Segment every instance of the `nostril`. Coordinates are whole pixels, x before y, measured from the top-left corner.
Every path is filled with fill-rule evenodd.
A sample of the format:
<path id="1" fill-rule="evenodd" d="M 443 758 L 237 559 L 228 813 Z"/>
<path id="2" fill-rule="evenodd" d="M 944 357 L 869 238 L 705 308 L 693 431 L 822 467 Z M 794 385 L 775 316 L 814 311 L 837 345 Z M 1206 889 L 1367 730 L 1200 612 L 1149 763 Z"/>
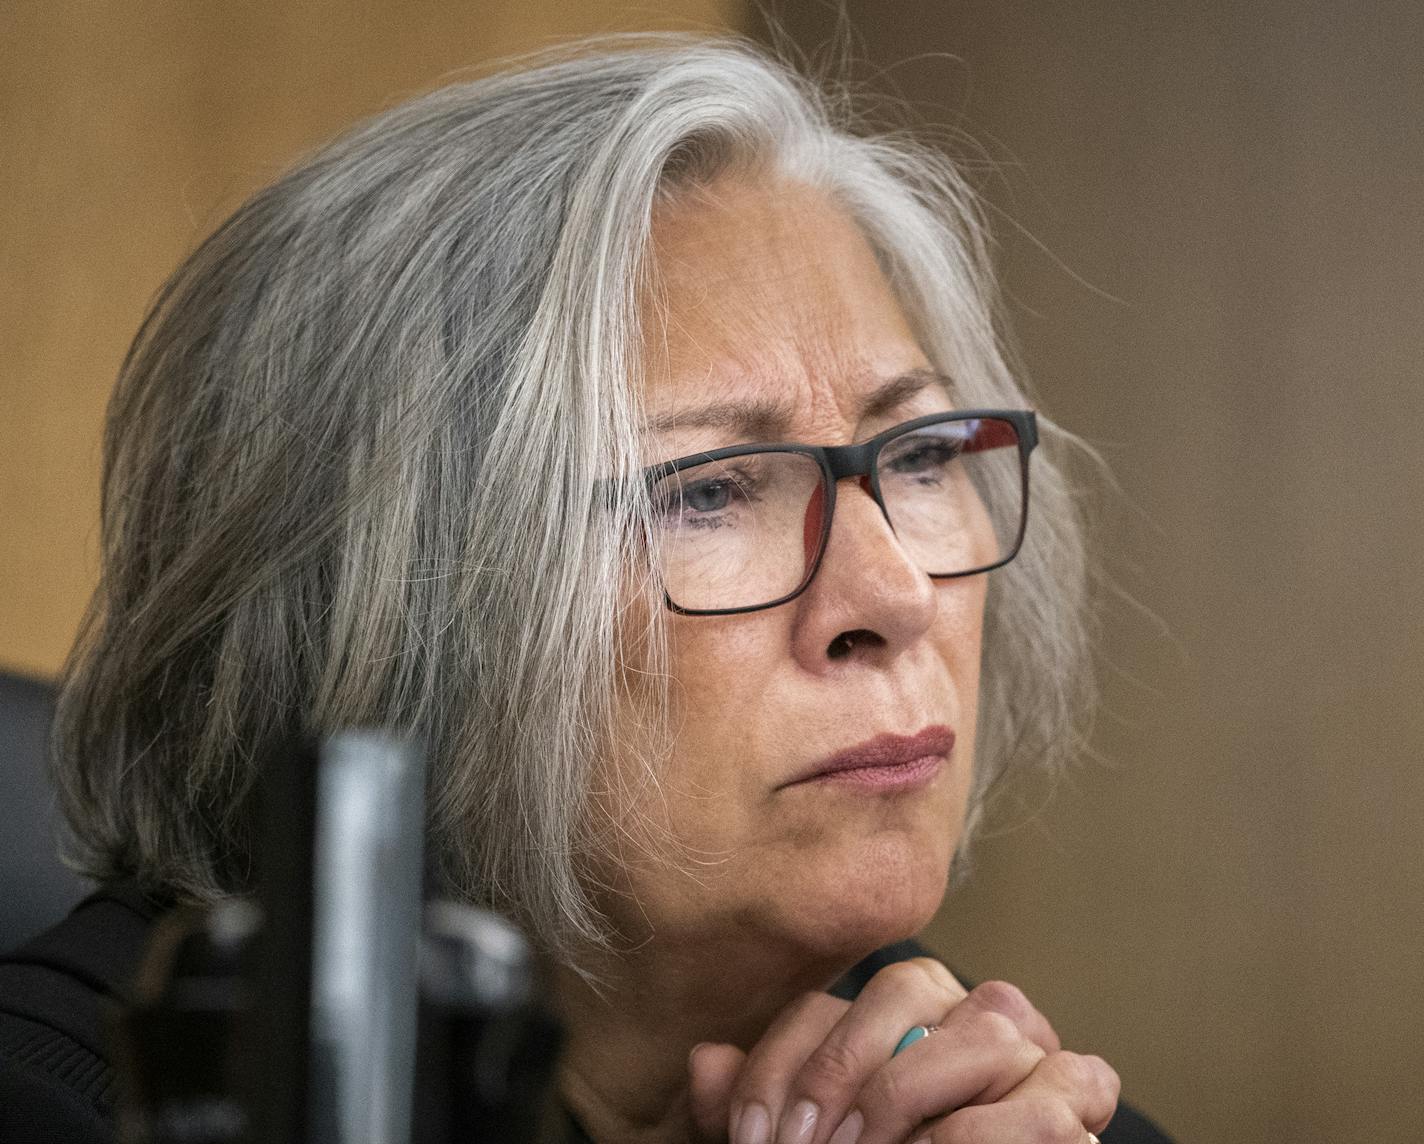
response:
<path id="1" fill-rule="evenodd" d="M 868 644 L 876 645 L 885 643 L 884 638 L 875 633 L 866 629 L 856 629 L 841 633 L 831 641 L 827 648 L 827 656 L 831 659 L 845 658 L 857 645 Z"/>

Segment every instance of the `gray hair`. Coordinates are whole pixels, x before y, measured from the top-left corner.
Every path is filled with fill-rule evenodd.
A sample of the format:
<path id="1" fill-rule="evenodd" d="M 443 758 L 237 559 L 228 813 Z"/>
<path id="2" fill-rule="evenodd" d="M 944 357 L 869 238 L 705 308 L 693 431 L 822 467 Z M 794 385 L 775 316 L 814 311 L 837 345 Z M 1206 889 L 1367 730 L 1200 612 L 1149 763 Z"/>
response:
<path id="1" fill-rule="evenodd" d="M 651 782 L 669 730 L 662 599 L 631 553 L 649 525 L 639 487 L 639 306 L 652 214 L 659 201 L 731 171 L 799 179 L 828 193 L 863 227 L 933 364 L 956 380 L 962 403 L 1008 407 L 1025 401 L 1000 349 L 985 235 L 972 194 L 947 157 L 898 133 L 860 136 L 844 102 L 742 41 L 643 36 L 581 45 L 433 93 L 380 115 L 324 148 L 250 200 L 180 267 L 158 295 L 121 370 L 104 441 L 103 576 L 65 675 L 54 764 L 79 869 L 96 879 L 129 876 L 196 902 L 250 889 L 252 791 L 259 761 L 289 736 L 356 725 L 393 727 L 422 737 L 430 760 L 429 831 L 447 892 L 508 912 L 565 960 L 611 937 L 594 901 L 592 850 L 599 835 L 597 764 L 615 752 L 639 751 Z M 1033 524 L 1019 560 L 993 574 L 986 628 L 980 746 L 972 819 L 1011 763 L 1054 764 L 1078 743 L 1087 692 L 1084 542 L 1049 429 L 1049 456 L 1035 458 Z M 627 738 L 629 702 L 641 703 L 647 735 Z"/>

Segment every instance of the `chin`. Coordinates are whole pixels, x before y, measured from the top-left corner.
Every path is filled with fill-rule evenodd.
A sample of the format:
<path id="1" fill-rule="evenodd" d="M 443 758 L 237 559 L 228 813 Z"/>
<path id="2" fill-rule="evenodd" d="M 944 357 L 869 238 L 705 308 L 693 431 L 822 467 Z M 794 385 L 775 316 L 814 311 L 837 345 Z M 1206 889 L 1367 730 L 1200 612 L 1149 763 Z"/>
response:
<path id="1" fill-rule="evenodd" d="M 879 948 L 919 933 L 931 921 L 943 900 L 947 886 L 949 867 L 947 853 L 941 861 L 942 846 L 913 845 L 904 837 L 866 839 L 846 861 L 830 863 L 820 873 L 818 888 L 808 888 L 808 896 L 793 918 L 807 946 L 852 962 Z"/>

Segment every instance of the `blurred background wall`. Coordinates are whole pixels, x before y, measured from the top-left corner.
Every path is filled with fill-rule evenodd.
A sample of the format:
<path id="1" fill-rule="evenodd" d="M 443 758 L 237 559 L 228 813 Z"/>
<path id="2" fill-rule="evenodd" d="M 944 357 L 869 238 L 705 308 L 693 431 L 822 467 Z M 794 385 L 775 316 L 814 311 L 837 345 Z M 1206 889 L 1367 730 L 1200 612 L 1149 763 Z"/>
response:
<path id="1" fill-rule="evenodd" d="M 991 206 L 1021 355 L 1048 412 L 1101 450 L 1122 488 L 1105 502 L 1099 548 L 1122 597 L 1104 594 L 1104 702 L 1092 760 L 1053 790 L 1020 788 L 982 844 L 973 880 L 947 906 L 930 939 L 963 974 L 1020 982 L 1074 1045 L 1102 1053 L 1123 1072 L 1129 1093 L 1184 1141 L 1411 1141 L 1421 1139 L 1424 991 L 1422 520 L 1424 354 L 1424 7 L 1401 2 L 1206 0 L 1193 4 L 1011 4 L 996 0 L 843 0 L 866 82 L 982 144 L 975 175 Z M 0 666 L 46 676 L 58 669 L 95 576 L 98 445 L 104 399 L 147 300 L 176 262 L 247 194 L 301 152 L 357 118 L 433 85 L 463 66 L 581 32 L 669 27 L 766 29 L 735 0 L 685 0 L 653 6 L 532 0 L 110 5 L 21 0 L 0 8 Z M 789 46 L 812 53 L 834 32 L 830 4 L 782 0 L 774 8 Z"/>
<path id="2" fill-rule="evenodd" d="M 864 80 L 916 103 L 921 115 L 974 136 L 994 164 L 979 175 L 1001 244 L 1003 280 L 1025 363 L 1047 411 L 1100 449 L 1122 487 L 1098 542 L 1108 571 L 1135 603 L 1107 598 L 1098 751 L 1035 816 L 1048 791 L 1020 790 L 981 849 L 975 879 L 943 911 L 932 940 L 967 975 L 1016 981 L 1054 1017 L 1067 1042 L 1094 1047 L 1119 1066 L 1130 1092 L 1185 1141 L 1424 1141 L 1424 774 L 1424 66 L 1424 5 L 1337 0 L 1202 0 L 1189 4 L 975 0 L 846 0 Z M 802 49 L 826 43 L 834 28 L 830 4 L 781 4 L 782 29 Z"/>
<path id="3" fill-rule="evenodd" d="M 744 24 L 742 0 L 246 0 L 241 3 L 193 3 L 189 0 L 2 0 L 0 9 L 0 666 L 46 677 L 61 665 L 97 574 L 99 445 L 105 401 L 147 303 L 178 262 L 256 188 L 270 181 L 298 156 L 364 116 L 458 77 L 459 69 L 587 33 L 665 29 L 714 31 Z"/>

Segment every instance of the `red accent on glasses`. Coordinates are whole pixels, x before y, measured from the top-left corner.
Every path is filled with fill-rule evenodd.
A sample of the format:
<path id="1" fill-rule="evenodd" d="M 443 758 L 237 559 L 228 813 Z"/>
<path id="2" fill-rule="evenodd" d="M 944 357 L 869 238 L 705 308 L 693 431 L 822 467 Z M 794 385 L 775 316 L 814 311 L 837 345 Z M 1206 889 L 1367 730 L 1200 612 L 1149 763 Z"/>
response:
<path id="1" fill-rule="evenodd" d="M 809 566 L 815 555 L 821 532 L 824 497 L 824 486 L 818 482 L 808 503 L 803 521 L 803 547 L 805 566 Z"/>
<path id="2" fill-rule="evenodd" d="M 985 419 L 980 421 L 974 435 L 965 442 L 962 449 L 964 453 L 978 452 L 1007 447 L 1017 448 L 1019 441 L 1015 427 L 1010 422 L 994 419 Z"/>

